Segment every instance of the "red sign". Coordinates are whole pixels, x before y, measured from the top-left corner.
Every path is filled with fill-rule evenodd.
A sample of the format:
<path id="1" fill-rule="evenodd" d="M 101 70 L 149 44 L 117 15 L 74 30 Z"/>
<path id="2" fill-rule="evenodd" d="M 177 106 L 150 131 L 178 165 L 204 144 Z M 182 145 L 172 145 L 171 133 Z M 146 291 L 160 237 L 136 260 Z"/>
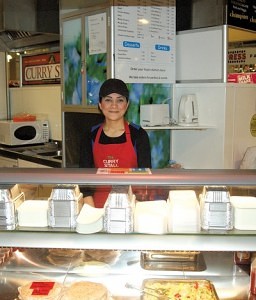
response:
<path id="1" fill-rule="evenodd" d="M 33 290 L 31 295 L 36 295 L 38 296 L 45 295 L 47 296 L 53 288 L 55 283 L 53 282 L 32 282 L 30 289 L 32 289 Z"/>
<path id="2" fill-rule="evenodd" d="M 60 52 L 55 52 L 53 53 L 43 54 L 31 56 L 26 56 L 22 57 L 22 84 L 25 85 L 53 84 L 60 83 Z"/>
<path id="3" fill-rule="evenodd" d="M 256 82 L 256 73 L 231 73 L 233 74 L 228 74 L 228 82 L 233 83 L 240 83 L 255 84 Z"/>

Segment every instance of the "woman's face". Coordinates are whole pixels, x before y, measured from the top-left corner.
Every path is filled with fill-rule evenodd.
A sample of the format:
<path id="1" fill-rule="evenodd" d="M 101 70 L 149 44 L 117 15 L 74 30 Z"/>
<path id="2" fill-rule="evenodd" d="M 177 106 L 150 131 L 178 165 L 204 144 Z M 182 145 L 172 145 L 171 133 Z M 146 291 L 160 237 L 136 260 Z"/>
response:
<path id="1" fill-rule="evenodd" d="M 124 116 L 129 105 L 129 103 L 125 97 L 121 95 L 116 93 L 112 93 L 102 98 L 100 104 L 99 102 L 99 107 L 106 118 L 110 120 L 118 120 Z"/>

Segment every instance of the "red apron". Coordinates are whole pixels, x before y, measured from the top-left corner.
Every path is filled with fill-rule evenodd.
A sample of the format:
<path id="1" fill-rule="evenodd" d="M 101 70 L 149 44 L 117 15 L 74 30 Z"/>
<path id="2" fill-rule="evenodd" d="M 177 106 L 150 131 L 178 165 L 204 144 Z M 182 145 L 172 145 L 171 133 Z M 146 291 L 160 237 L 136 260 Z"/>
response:
<path id="1" fill-rule="evenodd" d="M 100 144 L 99 141 L 103 128 L 102 124 L 97 133 L 93 147 L 94 164 L 96 168 L 137 168 L 137 155 L 133 146 L 130 134 L 129 126 L 127 122 L 124 123 L 125 128 L 126 142 L 119 144 Z M 110 191 L 109 187 L 104 187 L 104 190 L 96 190 L 94 194 L 94 203 L 95 207 L 103 207 Z"/>

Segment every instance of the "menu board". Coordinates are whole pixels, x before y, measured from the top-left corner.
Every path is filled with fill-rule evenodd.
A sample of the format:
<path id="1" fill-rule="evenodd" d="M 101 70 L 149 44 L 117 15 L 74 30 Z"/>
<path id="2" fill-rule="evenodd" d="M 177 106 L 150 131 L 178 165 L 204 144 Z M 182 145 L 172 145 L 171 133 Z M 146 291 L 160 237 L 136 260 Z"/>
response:
<path id="1" fill-rule="evenodd" d="M 91 55 L 101 53 L 106 53 L 107 42 L 106 33 L 107 32 L 106 25 L 106 13 L 100 13 L 102 14 L 97 14 L 90 16 L 88 16 L 88 25 L 89 45 L 89 54 Z"/>
<path id="2" fill-rule="evenodd" d="M 255 31 L 256 29 L 256 5 L 255 0 L 228 0 L 228 19 L 227 21 L 228 25 L 232 25 L 238 27 Z"/>
<path id="3" fill-rule="evenodd" d="M 114 8 L 114 53 L 115 77 L 121 78 L 127 83 L 175 83 L 175 46 L 176 24 L 176 13 L 175 0 L 142 0 L 132 1 L 133 5 L 130 0 L 116 0 Z"/>

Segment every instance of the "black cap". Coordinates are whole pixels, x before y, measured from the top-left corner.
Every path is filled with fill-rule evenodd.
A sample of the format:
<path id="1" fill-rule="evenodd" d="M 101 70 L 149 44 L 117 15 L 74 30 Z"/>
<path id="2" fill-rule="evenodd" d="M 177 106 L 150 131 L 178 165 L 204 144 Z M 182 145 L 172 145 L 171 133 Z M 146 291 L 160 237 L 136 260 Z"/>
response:
<path id="1" fill-rule="evenodd" d="M 105 97 L 108 95 L 112 93 L 116 93 L 121 95 L 127 98 L 128 100 L 129 96 L 129 91 L 126 85 L 123 81 L 119 79 L 111 78 L 112 79 L 107 79 L 102 85 L 99 91 L 99 96 L 100 98 Z"/>

